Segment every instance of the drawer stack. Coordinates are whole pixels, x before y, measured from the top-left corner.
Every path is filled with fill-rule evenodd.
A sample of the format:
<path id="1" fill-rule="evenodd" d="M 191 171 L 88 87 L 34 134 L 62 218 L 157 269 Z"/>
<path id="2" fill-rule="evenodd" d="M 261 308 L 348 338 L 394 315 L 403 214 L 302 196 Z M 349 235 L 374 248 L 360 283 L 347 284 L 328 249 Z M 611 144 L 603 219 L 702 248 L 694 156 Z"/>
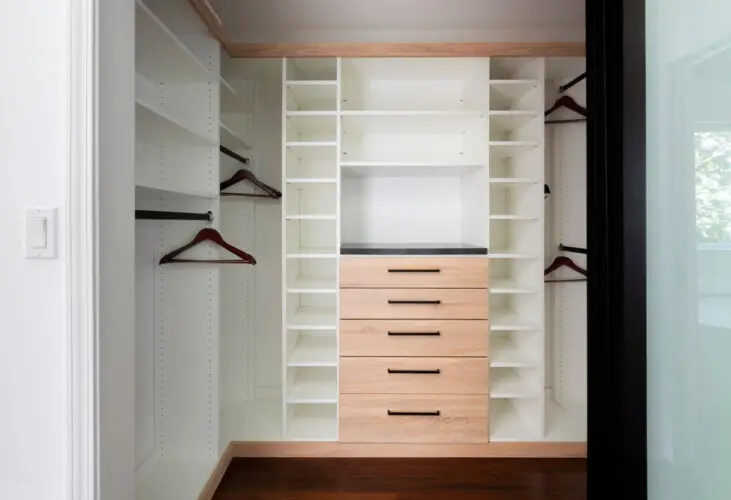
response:
<path id="1" fill-rule="evenodd" d="M 488 259 L 476 257 L 363 257 L 341 257 L 340 285 L 340 441 L 370 443 L 466 443 L 487 442 L 488 436 Z"/>

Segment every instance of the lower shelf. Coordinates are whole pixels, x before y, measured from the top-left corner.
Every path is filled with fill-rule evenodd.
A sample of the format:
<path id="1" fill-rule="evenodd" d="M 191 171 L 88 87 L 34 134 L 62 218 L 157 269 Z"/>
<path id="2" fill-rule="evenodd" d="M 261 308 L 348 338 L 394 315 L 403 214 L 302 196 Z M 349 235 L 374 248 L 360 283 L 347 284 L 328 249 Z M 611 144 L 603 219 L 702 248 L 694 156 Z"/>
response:
<path id="1" fill-rule="evenodd" d="M 542 412 L 538 411 L 541 400 L 524 400 L 496 399 L 490 401 L 490 442 L 531 442 L 544 441 L 541 435 L 542 419 Z"/>
<path id="2" fill-rule="evenodd" d="M 296 404 L 287 404 L 287 436 L 289 441 L 302 441 L 325 442 L 337 440 L 338 419 L 337 404 Z"/>
<path id="3" fill-rule="evenodd" d="M 577 403 L 561 405 L 553 401 L 547 401 L 546 414 L 546 435 L 544 440 L 550 442 L 585 442 L 587 439 L 587 404 Z"/>
<path id="4" fill-rule="evenodd" d="M 136 500 L 198 500 L 200 494 L 206 486 L 219 461 L 218 459 L 202 460 L 166 460 L 158 459 L 156 462 L 145 468 L 142 473 L 138 473 L 136 488 Z"/>

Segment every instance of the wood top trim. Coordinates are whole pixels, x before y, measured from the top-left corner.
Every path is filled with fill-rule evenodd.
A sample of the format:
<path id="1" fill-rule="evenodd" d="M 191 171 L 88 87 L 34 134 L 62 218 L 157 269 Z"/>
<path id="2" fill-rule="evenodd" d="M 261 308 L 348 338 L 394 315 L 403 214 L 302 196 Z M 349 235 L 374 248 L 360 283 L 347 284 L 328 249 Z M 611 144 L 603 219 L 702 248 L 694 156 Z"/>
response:
<path id="1" fill-rule="evenodd" d="M 273 457 L 290 458 L 299 457 L 322 458 L 378 458 L 395 457 L 399 458 L 418 457 L 449 458 L 587 458 L 587 442 L 518 442 L 467 444 L 402 444 L 346 443 L 335 442 L 325 443 L 273 442 L 232 442 L 233 457 Z"/>
<path id="2" fill-rule="evenodd" d="M 538 43 L 516 43 L 509 43 L 307 43 L 271 44 L 234 43 L 226 48 L 232 57 L 252 58 L 313 57 L 490 57 L 501 56 L 524 57 L 581 57 L 586 55 L 584 42 Z"/>
<path id="3" fill-rule="evenodd" d="M 187 0 L 230 56 L 236 58 L 251 58 L 364 57 L 495 57 L 500 56 L 523 57 L 585 57 L 586 51 L 584 42 L 509 42 L 409 43 L 236 43 L 226 32 L 204 0 Z"/>

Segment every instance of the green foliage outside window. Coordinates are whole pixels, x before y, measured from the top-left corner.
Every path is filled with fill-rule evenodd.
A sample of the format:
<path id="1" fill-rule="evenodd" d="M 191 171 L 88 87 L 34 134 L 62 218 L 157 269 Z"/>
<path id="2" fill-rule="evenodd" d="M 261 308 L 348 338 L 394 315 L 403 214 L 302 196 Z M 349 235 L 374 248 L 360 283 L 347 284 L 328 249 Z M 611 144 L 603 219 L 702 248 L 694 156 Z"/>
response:
<path id="1" fill-rule="evenodd" d="M 724 243 L 731 242 L 731 131 L 727 132 L 700 132 L 695 134 L 695 174 L 696 196 L 696 232 L 701 243 Z"/>

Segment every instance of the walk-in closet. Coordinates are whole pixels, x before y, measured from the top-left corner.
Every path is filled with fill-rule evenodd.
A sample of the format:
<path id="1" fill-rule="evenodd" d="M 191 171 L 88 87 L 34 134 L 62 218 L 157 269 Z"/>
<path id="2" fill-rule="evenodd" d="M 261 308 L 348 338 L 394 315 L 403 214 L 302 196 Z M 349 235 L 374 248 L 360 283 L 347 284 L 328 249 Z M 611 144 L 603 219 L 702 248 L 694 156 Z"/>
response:
<path id="1" fill-rule="evenodd" d="M 396 57 L 236 57 L 228 54 L 200 11 L 204 2 L 136 1 L 135 185 L 136 301 L 136 455 L 138 500 L 208 500 L 231 456 L 318 456 L 341 457 L 446 456 L 547 457 L 585 456 L 587 435 L 586 342 L 586 129 L 585 60 L 584 56 Z"/>

